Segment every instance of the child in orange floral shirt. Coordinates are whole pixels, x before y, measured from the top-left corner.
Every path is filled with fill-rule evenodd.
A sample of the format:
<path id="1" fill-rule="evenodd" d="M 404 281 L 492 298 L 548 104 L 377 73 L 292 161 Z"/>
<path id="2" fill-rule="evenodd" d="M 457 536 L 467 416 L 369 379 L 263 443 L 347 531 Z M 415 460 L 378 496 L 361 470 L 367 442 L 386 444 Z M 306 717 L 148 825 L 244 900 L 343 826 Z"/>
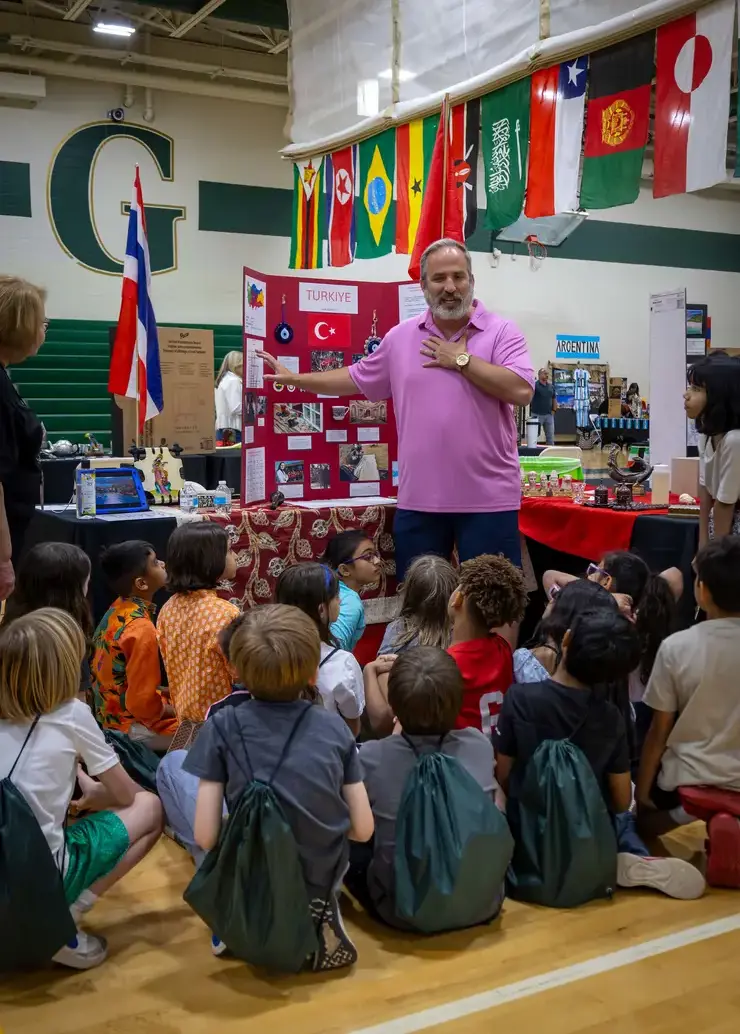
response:
<path id="1" fill-rule="evenodd" d="M 160 648 L 167 672 L 172 703 L 179 721 L 202 722 L 210 705 L 229 694 L 232 684 L 232 670 L 218 643 L 219 633 L 239 615 L 240 611 L 235 605 L 219 597 L 215 589 L 220 580 L 232 581 L 236 572 L 236 558 L 231 551 L 227 533 L 221 526 L 211 522 L 185 523 L 173 533 L 169 541 L 167 561 L 168 587 L 174 594 L 162 607 L 157 626 Z"/>
<path id="2" fill-rule="evenodd" d="M 161 682 L 160 657 L 153 617 L 156 609 L 152 598 L 166 584 L 167 572 L 151 544 L 143 541 L 129 541 L 112 546 L 104 553 L 100 561 L 103 574 L 116 598 L 96 630 L 93 641 L 92 680 L 96 714 L 103 728 L 120 731 L 156 750 L 166 750 L 178 726 L 173 709 L 163 699 L 159 691 Z"/>

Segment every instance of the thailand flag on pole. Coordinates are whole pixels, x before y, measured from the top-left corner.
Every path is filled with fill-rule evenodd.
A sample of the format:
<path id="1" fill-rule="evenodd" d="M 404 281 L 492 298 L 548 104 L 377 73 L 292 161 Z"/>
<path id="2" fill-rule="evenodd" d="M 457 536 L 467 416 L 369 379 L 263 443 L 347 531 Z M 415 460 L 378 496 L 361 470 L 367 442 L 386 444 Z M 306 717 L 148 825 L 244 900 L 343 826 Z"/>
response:
<path id="1" fill-rule="evenodd" d="M 582 57 L 534 73 L 531 78 L 529 167 L 524 215 L 531 218 L 544 217 L 578 209 L 578 184 L 584 117 L 588 58 Z"/>
<path id="2" fill-rule="evenodd" d="M 122 299 L 115 341 L 112 352 L 108 387 L 110 392 L 129 398 L 138 398 L 138 430 L 142 433 L 145 422 L 160 413 L 163 408 L 163 393 L 157 327 L 150 297 L 151 276 L 144 207 L 139 171 L 137 165 L 130 213 L 123 276 Z"/>

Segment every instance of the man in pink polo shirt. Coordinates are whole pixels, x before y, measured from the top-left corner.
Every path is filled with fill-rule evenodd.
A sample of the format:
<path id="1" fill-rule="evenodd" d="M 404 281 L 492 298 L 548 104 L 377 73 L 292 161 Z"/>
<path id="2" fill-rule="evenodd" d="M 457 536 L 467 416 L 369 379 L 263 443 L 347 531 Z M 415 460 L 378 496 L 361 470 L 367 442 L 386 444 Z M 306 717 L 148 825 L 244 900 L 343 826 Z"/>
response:
<path id="1" fill-rule="evenodd" d="M 350 366 L 324 373 L 293 374 L 267 352 L 258 353 L 275 372 L 266 378 L 321 394 L 352 395 L 359 391 L 372 402 L 393 398 L 398 433 L 399 488 L 394 530 L 399 580 L 414 557 L 431 552 L 448 557 L 456 544 L 461 561 L 486 553 L 502 553 L 518 565 L 521 561 L 517 514 L 520 506 L 520 473 L 513 405 L 527 405 L 533 396 L 534 372 L 523 336 L 515 325 L 486 310 L 475 298 L 470 254 L 461 243 L 442 239 L 428 247 L 421 259 L 421 285 L 429 307 L 425 314 L 402 322 L 389 331 L 375 353 Z"/>

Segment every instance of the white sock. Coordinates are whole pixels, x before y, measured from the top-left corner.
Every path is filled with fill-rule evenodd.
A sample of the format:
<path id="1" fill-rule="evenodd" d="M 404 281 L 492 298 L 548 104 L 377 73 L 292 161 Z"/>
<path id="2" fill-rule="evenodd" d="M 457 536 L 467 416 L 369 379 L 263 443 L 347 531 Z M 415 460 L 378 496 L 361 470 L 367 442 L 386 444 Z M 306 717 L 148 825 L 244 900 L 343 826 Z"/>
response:
<path id="1" fill-rule="evenodd" d="M 87 889 L 82 892 L 72 907 L 79 915 L 84 914 L 91 910 L 99 898 L 91 890 Z"/>

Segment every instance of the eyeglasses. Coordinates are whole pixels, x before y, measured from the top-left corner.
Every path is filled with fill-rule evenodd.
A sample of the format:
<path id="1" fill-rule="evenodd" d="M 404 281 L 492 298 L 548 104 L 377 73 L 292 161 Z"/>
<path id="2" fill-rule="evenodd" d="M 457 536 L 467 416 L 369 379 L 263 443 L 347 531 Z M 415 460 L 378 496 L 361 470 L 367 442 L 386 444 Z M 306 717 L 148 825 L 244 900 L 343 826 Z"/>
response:
<path id="1" fill-rule="evenodd" d="M 42 321 L 42 325 L 45 332 L 48 330 L 50 324 L 50 320 L 49 319 L 45 319 Z"/>
<path id="2" fill-rule="evenodd" d="M 593 575 L 597 575 L 601 577 L 609 577 L 608 572 L 601 568 L 595 563 L 590 563 L 587 568 L 586 577 L 590 577 Z"/>
<path id="3" fill-rule="evenodd" d="M 343 562 L 349 564 L 359 562 L 359 561 L 372 562 L 380 559 L 380 554 L 376 550 L 368 551 L 356 557 Z"/>
<path id="4" fill-rule="evenodd" d="M 548 598 L 550 602 L 554 602 L 560 594 L 561 590 L 561 586 L 554 584 L 549 589 Z"/>

